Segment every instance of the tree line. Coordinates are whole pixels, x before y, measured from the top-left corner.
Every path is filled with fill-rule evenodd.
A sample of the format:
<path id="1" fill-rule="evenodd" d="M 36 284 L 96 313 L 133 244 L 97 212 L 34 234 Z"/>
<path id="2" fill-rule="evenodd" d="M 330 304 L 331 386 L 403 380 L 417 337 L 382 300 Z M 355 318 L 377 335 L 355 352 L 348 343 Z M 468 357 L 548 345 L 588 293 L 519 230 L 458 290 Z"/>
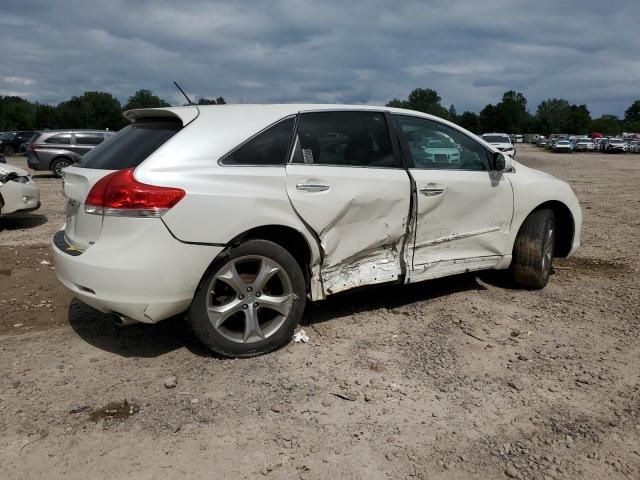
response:
<path id="1" fill-rule="evenodd" d="M 592 118 L 587 106 L 570 104 L 567 100 L 555 98 L 542 101 L 532 115 L 527 109 L 527 100 L 523 94 L 512 90 L 505 92 L 498 104 L 488 104 L 478 113 L 466 111 L 459 114 L 453 104 L 448 109 L 441 104 L 442 99 L 434 89 L 418 88 L 411 91 L 406 100 L 392 99 L 386 106 L 405 108 L 435 115 L 450 120 L 475 133 L 492 132 L 517 133 L 572 133 L 579 134 L 597 132 L 609 135 L 617 135 L 623 132 L 640 132 L 640 99 L 633 102 L 626 111 L 623 118 L 612 115 L 603 115 L 597 118 Z M 84 128 L 118 130 L 128 123 L 121 112 L 135 108 L 150 108 L 171 106 L 168 102 L 145 89 L 134 92 L 123 106 L 111 93 L 90 91 L 55 105 L 42 104 L 13 96 L 0 96 L 0 131 L 56 129 L 63 128 Z M 218 97 L 213 99 L 199 98 L 198 105 L 226 104 L 224 97 Z"/>
<path id="2" fill-rule="evenodd" d="M 501 100 L 496 105 L 488 104 L 478 113 L 468 111 L 458 114 L 453 104 L 447 109 L 441 103 L 441 98 L 436 91 L 428 88 L 417 88 L 412 91 L 406 100 L 392 99 L 386 106 L 404 108 L 435 115 L 450 120 L 475 133 L 496 132 L 515 134 L 537 133 L 542 134 L 560 133 L 585 134 L 596 132 L 611 135 L 618 135 L 624 132 L 640 132 L 640 100 L 634 101 L 626 110 L 623 119 L 613 115 L 603 115 L 597 118 L 592 118 L 587 106 L 571 104 L 565 99 L 554 98 L 541 101 L 533 115 L 527 109 L 527 100 L 522 93 L 511 90 L 504 93 Z"/>
<path id="3" fill-rule="evenodd" d="M 142 89 L 135 92 L 123 106 L 112 94 L 105 92 L 89 91 L 55 105 L 42 104 L 37 102 L 31 102 L 23 98 L 14 96 L 0 96 L 0 131 L 82 128 L 118 130 L 128 123 L 122 115 L 123 111 L 136 108 L 145 108 L 168 107 L 169 103 L 149 90 Z M 205 105 L 226 103 L 223 97 L 218 97 L 214 99 L 200 98 L 198 104 Z"/>

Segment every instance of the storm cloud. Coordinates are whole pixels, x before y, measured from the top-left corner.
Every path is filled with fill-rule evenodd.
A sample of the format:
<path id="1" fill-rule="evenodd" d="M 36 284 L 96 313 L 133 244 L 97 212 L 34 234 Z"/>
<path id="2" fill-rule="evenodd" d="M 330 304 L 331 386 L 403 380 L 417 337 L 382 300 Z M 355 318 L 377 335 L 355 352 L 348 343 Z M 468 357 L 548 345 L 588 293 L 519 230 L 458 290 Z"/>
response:
<path id="1" fill-rule="evenodd" d="M 640 96 L 640 4 L 637 0 L 599 1 L 592 0 L 540 1 L 509 0 L 461 1 L 362 1 L 358 2 L 286 0 L 264 1 L 82 1 L 44 2 L 4 0 L 0 22 L 0 36 L 3 48 L 0 73 L 0 95 L 20 95 L 35 101 L 55 103 L 88 90 L 108 91 L 124 102 L 137 89 L 146 88 L 176 105 L 185 101 L 171 82 L 176 79 L 193 98 L 223 96 L 229 102 L 300 102 L 384 104 L 393 97 L 405 98 L 414 87 L 434 88 L 442 95 L 444 105 L 455 104 L 457 110 L 480 110 L 485 104 L 497 102 L 505 90 L 513 89 L 525 93 L 532 111 L 543 98 L 560 97 L 578 104 L 586 103 L 594 116 L 606 113 L 621 115 L 626 107 Z"/>

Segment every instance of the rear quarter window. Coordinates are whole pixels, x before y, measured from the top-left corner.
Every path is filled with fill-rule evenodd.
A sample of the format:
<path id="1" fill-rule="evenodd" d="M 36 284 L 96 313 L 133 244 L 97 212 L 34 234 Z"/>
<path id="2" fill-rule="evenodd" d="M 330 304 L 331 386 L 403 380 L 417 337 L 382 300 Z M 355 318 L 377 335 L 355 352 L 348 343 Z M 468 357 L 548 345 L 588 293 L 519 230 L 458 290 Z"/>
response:
<path id="1" fill-rule="evenodd" d="M 162 145 L 177 133 L 182 127 L 180 120 L 166 119 L 142 119 L 124 128 L 97 146 L 83 157 L 81 162 L 77 166 L 87 168 L 110 170 L 119 170 L 138 166 Z"/>
<path id="2" fill-rule="evenodd" d="M 104 135 L 100 133 L 89 134 L 85 134 L 77 133 L 75 136 L 77 145 L 97 145 L 101 143 L 104 139 Z"/>

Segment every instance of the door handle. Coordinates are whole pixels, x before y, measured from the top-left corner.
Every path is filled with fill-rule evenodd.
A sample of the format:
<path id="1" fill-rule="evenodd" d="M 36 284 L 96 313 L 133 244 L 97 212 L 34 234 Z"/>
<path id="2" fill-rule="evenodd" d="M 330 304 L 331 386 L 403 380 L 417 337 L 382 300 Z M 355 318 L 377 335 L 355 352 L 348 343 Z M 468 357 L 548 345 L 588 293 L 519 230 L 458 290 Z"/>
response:
<path id="1" fill-rule="evenodd" d="M 437 184 L 429 184 L 425 187 L 423 187 L 419 189 L 420 193 L 426 196 L 437 196 L 443 194 L 445 190 L 445 188 L 441 186 L 435 185 Z"/>
<path id="2" fill-rule="evenodd" d="M 311 192 L 320 192 L 324 191 L 329 190 L 330 187 L 328 185 L 318 184 L 298 183 L 295 187 L 299 190 Z"/>

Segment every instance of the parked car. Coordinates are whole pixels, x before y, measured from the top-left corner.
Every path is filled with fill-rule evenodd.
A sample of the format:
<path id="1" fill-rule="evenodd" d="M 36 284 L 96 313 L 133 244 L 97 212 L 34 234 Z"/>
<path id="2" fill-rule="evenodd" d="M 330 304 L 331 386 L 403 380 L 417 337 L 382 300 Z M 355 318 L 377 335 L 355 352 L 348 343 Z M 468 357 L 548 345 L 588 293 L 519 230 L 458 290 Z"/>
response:
<path id="1" fill-rule="evenodd" d="M 640 140 L 635 140 L 629 144 L 629 152 L 636 153 L 640 153 Z"/>
<path id="2" fill-rule="evenodd" d="M 0 167 L 0 216 L 19 212 L 23 213 L 36 210 L 40 207 L 40 193 L 39 189 L 33 180 L 25 170 L 3 163 Z"/>
<path id="3" fill-rule="evenodd" d="M 16 131 L 14 132 L 7 132 L 0 135 L 0 150 L 6 157 L 11 156 L 21 151 L 24 151 L 25 146 L 37 132 L 31 131 Z"/>
<path id="4" fill-rule="evenodd" d="M 548 141 L 546 138 L 540 138 L 538 141 L 537 145 L 542 148 L 546 148 Z"/>
<path id="5" fill-rule="evenodd" d="M 132 110 L 124 114 L 133 123 L 64 171 L 63 190 L 66 200 L 66 224 L 52 239 L 57 277 L 75 297 L 101 311 L 113 314 L 119 324 L 135 322 L 154 323 L 186 311 L 194 334 L 213 351 L 238 358 L 272 351 L 288 342 L 303 314 L 307 300 L 317 301 L 353 288 L 386 283 L 404 284 L 484 269 L 510 270 L 514 282 L 526 288 L 544 288 L 549 278 L 553 258 L 570 256 L 580 244 L 582 214 L 578 201 L 567 183 L 516 162 L 486 141 L 452 123 L 421 112 L 383 107 L 328 105 L 236 105 L 223 108 L 203 106 Z M 458 149 L 459 163 L 431 158 L 427 142 L 434 138 L 448 139 Z"/>
<path id="6" fill-rule="evenodd" d="M 524 136 L 521 134 L 518 134 L 514 135 L 514 143 L 524 143 Z"/>
<path id="7" fill-rule="evenodd" d="M 606 153 L 622 153 L 627 152 L 628 148 L 627 144 L 624 140 L 616 138 L 612 138 L 604 142 L 603 151 Z"/>
<path id="8" fill-rule="evenodd" d="M 587 138 L 579 138 L 581 139 L 577 139 L 573 149 L 576 151 L 593 151 L 594 149 L 594 144 L 592 140 Z"/>
<path id="9" fill-rule="evenodd" d="M 510 136 L 508 134 L 498 133 L 487 133 L 482 135 L 482 139 L 494 146 L 500 151 L 514 158 L 515 158 L 516 152 L 514 145 L 512 144 Z"/>
<path id="10" fill-rule="evenodd" d="M 115 132 L 96 130 L 52 130 L 40 132 L 27 146 L 27 163 L 30 168 L 41 171 L 50 171 L 57 177 L 61 177 L 63 169 L 70 165 L 79 162 L 82 156 L 115 134 Z"/>
<path id="11" fill-rule="evenodd" d="M 558 153 L 573 153 L 573 145 L 571 141 L 567 140 L 558 140 L 553 146 L 552 151 Z"/>

